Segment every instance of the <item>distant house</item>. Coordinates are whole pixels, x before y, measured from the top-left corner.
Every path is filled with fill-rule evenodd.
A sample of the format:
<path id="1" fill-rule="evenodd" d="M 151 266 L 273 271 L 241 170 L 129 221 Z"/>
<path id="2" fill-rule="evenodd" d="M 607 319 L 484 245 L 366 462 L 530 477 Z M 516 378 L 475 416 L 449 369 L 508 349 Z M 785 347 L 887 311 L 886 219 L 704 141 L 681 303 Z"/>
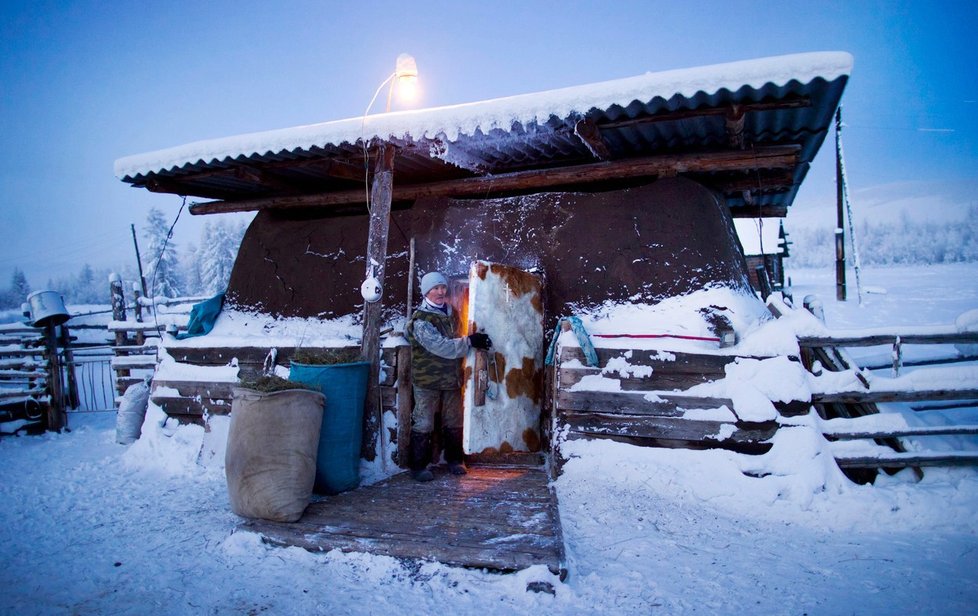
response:
<path id="1" fill-rule="evenodd" d="M 540 276 L 540 329 L 549 331 L 560 317 L 607 302 L 653 303 L 717 284 L 752 295 L 751 272 L 734 228 L 734 218 L 784 217 L 827 133 L 848 78 L 853 58 L 845 52 L 793 55 L 642 75 L 630 78 L 454 106 L 390 113 L 194 143 L 116 160 L 115 175 L 136 188 L 206 199 L 191 206 L 192 214 L 258 211 L 240 248 L 227 293 L 227 305 L 285 317 L 332 318 L 364 311 L 359 288 L 370 268 L 367 256 L 371 220 L 365 195 L 365 169 L 371 169 L 374 199 L 389 197 L 390 217 L 380 221 L 385 237 L 376 238 L 385 257 L 373 266 L 385 281 L 380 321 L 385 327 L 405 313 L 413 257 L 414 277 L 437 268 L 464 282 L 474 261 L 494 263 Z M 526 375 L 532 386 L 524 395 L 548 406 L 553 390 L 543 391 L 543 367 L 533 358 L 531 365 L 509 362 L 503 370 Z M 518 450 L 540 446 L 539 428 L 521 443 L 506 443 Z M 376 184 L 385 173 L 389 184 Z"/>

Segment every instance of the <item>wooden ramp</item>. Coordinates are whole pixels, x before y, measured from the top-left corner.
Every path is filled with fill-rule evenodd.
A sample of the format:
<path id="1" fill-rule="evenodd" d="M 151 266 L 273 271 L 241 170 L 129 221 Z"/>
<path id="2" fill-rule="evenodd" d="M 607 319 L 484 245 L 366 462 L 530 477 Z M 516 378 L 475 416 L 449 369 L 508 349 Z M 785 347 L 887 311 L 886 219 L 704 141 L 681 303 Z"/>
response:
<path id="1" fill-rule="evenodd" d="M 356 551 L 402 558 L 432 560 L 458 566 L 514 571 L 542 563 L 563 579 L 566 574 L 563 543 L 555 495 L 548 485 L 548 477 L 543 466 L 471 466 L 467 476 L 454 477 L 441 467 L 434 468 L 435 480 L 427 483 L 415 482 L 404 472 L 383 482 L 334 496 L 323 497 L 309 506 L 297 523 L 280 523 L 253 519 L 241 524 L 239 529 L 260 533 L 267 542 L 278 545 L 297 546 L 312 551 Z"/>

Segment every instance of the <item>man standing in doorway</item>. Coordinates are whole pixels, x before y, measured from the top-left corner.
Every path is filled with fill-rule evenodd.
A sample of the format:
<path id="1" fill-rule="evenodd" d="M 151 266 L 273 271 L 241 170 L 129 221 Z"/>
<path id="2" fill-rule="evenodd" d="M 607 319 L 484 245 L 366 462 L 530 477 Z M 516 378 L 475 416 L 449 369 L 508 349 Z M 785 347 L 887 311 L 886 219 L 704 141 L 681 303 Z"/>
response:
<path id="1" fill-rule="evenodd" d="M 413 410 L 409 461 L 412 477 L 421 482 L 433 480 L 433 475 L 427 468 L 432 456 L 432 438 L 436 413 L 441 413 L 445 459 L 452 475 L 466 475 L 462 446 L 463 425 L 461 391 L 461 360 L 471 348 L 488 350 L 492 344 L 487 334 L 479 333 L 458 337 L 459 325 L 457 316 L 448 301 L 448 279 L 441 272 L 429 272 L 422 277 L 420 288 L 424 300 L 407 323 L 406 333 L 412 348 L 412 373 L 415 405 Z"/>

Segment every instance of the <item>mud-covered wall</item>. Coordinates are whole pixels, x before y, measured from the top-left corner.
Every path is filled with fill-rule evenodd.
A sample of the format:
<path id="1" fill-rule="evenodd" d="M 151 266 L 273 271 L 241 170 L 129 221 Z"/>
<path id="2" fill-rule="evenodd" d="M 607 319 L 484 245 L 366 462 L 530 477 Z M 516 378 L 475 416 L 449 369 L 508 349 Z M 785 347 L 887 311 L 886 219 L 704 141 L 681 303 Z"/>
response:
<path id="1" fill-rule="evenodd" d="M 606 301 L 653 302 L 720 283 L 749 293 L 748 271 L 727 209 L 713 192 L 690 180 L 671 177 L 640 188 L 600 193 L 547 193 L 511 198 L 479 200 L 421 199 L 411 209 L 395 211 L 390 229 L 384 303 L 390 316 L 403 313 L 407 285 L 408 237 L 416 237 L 416 277 L 437 268 L 452 277 L 465 276 L 473 259 L 484 259 L 542 273 L 545 278 L 545 307 L 548 321 Z M 332 317 L 362 310 L 359 286 L 363 278 L 367 231 L 367 215 L 330 217 L 284 212 L 262 212 L 255 218 L 244 239 L 229 285 L 230 302 L 280 315 Z"/>

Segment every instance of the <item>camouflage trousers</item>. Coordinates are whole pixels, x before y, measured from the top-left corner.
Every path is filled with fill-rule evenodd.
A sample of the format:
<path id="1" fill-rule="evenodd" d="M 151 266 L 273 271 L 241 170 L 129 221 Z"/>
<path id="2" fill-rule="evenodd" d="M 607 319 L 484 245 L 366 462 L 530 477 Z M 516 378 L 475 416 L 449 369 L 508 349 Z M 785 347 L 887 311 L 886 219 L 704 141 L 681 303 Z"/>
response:
<path id="1" fill-rule="evenodd" d="M 413 387 L 415 404 L 412 414 L 412 431 L 420 433 L 432 433 L 434 429 L 434 421 L 436 414 L 440 412 L 442 417 L 441 424 L 443 429 L 456 429 L 461 430 L 463 425 L 463 416 L 461 394 L 460 389 L 446 390 L 438 390 Z"/>

